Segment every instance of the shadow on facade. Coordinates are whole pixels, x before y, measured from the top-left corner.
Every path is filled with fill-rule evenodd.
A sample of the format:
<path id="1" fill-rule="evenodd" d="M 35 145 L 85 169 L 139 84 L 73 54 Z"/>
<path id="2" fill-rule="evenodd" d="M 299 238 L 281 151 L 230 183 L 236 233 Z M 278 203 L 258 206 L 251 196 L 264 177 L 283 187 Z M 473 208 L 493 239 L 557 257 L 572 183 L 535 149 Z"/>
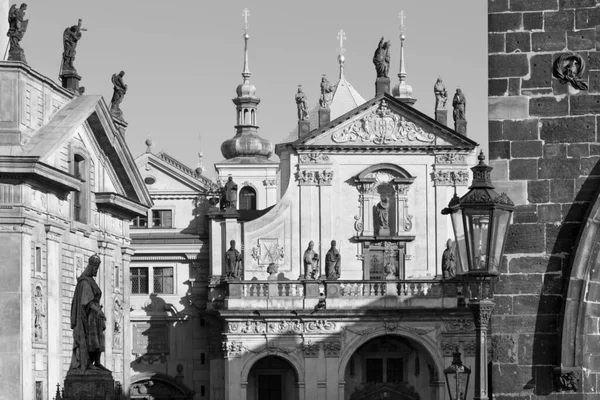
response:
<path id="1" fill-rule="evenodd" d="M 566 319 L 565 312 L 565 306 L 574 256 L 578 250 L 579 238 L 586 224 L 591 207 L 597 200 L 598 196 L 597 192 L 600 172 L 600 162 L 593 169 L 579 188 L 572 203 L 568 208 L 564 204 L 560 218 L 560 224 L 545 223 L 546 243 L 545 252 L 550 255 L 547 265 L 539 271 L 535 270 L 530 271 L 543 273 L 543 279 L 540 293 L 538 299 L 535 332 L 530 339 L 521 334 L 520 342 L 523 338 L 525 343 L 519 343 L 519 347 L 528 346 L 527 342 L 531 342 L 532 365 L 531 369 L 532 379 L 525 385 L 524 389 L 533 389 L 533 393 L 537 395 L 548 395 L 554 390 L 561 390 L 553 371 L 555 367 L 562 365 L 561 354 L 562 346 L 560 333 L 565 322 L 572 319 Z M 552 212 L 560 213 L 560 205 L 549 205 L 559 209 Z"/>
<path id="2" fill-rule="evenodd" d="M 192 344 L 177 339 L 188 337 L 189 321 L 192 312 L 189 300 L 187 296 L 180 299 L 180 304 L 184 307 L 179 312 L 173 304 L 167 302 L 157 294 L 151 294 L 143 307 L 146 317 L 132 322 L 133 331 L 132 336 L 132 361 L 130 365 L 132 373 L 128 399 L 135 399 L 194 399 L 194 392 L 183 383 L 185 373 L 192 373 L 190 366 L 186 369 L 179 359 L 178 355 L 186 352 L 185 347 Z"/>

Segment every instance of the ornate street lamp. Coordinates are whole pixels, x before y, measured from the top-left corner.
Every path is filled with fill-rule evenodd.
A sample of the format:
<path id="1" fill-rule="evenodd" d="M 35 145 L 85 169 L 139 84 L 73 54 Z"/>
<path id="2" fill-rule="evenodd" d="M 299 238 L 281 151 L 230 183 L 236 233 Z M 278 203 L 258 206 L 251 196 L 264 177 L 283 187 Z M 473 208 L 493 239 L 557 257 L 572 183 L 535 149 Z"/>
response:
<path id="1" fill-rule="evenodd" d="M 450 214 L 455 236 L 458 260 L 457 275 L 463 275 L 467 290 L 469 305 L 473 313 L 477 337 L 477 345 L 475 375 L 475 400 L 486 400 L 488 383 L 487 370 L 487 327 L 494 307 L 493 296 L 493 288 L 494 278 L 498 276 L 511 217 L 515 205 L 505 193 L 499 194 L 495 191 L 490 177 L 492 168 L 484 163 L 485 157 L 482 151 L 478 157 L 480 163 L 473 168 L 473 181 L 469 191 L 460 200 L 456 194 L 441 214 Z"/>
<path id="2" fill-rule="evenodd" d="M 448 391 L 450 396 L 450 400 L 466 400 L 466 395 L 468 388 L 471 370 L 462 363 L 461 354 L 457 348 L 453 355 L 453 360 L 450 366 L 444 369 L 444 372 L 446 379 Z"/>

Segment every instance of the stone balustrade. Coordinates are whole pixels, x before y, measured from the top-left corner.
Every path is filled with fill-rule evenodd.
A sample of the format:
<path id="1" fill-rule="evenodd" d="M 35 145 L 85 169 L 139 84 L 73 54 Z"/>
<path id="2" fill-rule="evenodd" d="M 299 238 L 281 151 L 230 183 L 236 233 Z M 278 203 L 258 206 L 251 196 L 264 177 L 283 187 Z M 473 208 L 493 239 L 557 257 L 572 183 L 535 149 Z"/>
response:
<path id="1" fill-rule="evenodd" d="M 225 302 L 225 308 L 230 310 L 241 309 L 264 310 L 293 309 L 315 309 L 321 300 L 321 307 L 324 299 L 326 309 L 346 309 L 411 308 L 452 308 L 457 306 L 462 289 L 459 282 L 455 281 L 427 280 L 347 280 L 263 281 L 254 280 L 250 281 L 231 281 L 227 283 L 228 289 L 228 295 Z"/>

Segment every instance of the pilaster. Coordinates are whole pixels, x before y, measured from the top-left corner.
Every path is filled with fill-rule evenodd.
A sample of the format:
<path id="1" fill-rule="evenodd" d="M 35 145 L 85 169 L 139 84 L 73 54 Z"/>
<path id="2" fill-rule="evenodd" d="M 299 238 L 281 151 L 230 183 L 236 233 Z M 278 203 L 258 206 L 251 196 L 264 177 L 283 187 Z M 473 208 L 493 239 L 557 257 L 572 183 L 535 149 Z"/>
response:
<path id="1" fill-rule="evenodd" d="M 123 317 L 123 364 L 122 368 L 123 372 L 123 379 L 122 388 L 129 388 L 131 383 L 131 370 L 130 366 L 132 350 L 132 329 L 130 315 L 131 305 L 129 302 L 131 297 L 130 276 L 130 270 L 131 258 L 135 252 L 132 248 L 124 247 L 120 249 L 122 254 L 123 294 L 124 301 L 123 306 L 125 307 Z"/>
<path id="2" fill-rule="evenodd" d="M 46 238 L 47 264 L 48 290 L 47 288 L 48 298 L 47 318 L 48 328 L 48 376 L 47 380 L 49 388 L 63 381 L 62 372 L 63 368 L 62 363 L 63 352 L 62 351 L 63 334 L 62 311 L 62 265 L 61 261 L 62 253 L 62 243 L 64 230 L 54 225 L 45 224 Z"/>

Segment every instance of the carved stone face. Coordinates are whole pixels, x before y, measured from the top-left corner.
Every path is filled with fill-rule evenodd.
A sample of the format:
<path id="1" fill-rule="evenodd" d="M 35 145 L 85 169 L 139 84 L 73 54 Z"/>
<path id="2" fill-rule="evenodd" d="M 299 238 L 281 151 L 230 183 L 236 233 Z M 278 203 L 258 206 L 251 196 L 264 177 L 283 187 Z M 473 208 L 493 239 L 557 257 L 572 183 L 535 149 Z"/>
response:
<path id="1" fill-rule="evenodd" d="M 308 245 L 308 248 L 312 250 L 314 246 L 314 242 L 312 241 L 310 241 Z"/>
<path id="2" fill-rule="evenodd" d="M 235 248 L 236 242 L 235 240 L 231 240 L 230 243 L 231 248 Z"/>
<path id="3" fill-rule="evenodd" d="M 337 241 L 333 240 L 331 242 L 331 247 L 335 248 L 337 243 L 335 242 Z"/>
<path id="4" fill-rule="evenodd" d="M 96 277 L 99 269 L 100 264 L 92 264 L 92 270 L 91 270 L 93 278 L 94 277 Z"/>

